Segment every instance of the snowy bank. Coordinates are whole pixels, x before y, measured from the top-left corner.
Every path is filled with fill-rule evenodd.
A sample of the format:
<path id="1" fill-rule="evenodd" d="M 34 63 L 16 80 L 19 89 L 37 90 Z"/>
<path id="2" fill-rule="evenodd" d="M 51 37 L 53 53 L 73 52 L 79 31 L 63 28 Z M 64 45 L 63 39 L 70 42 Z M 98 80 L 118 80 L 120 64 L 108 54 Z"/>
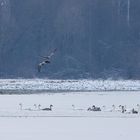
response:
<path id="1" fill-rule="evenodd" d="M 134 81 L 128 80 L 120 80 L 116 81 L 110 80 L 55 80 L 37 79 L 0 79 L 0 92 L 2 93 L 5 91 L 15 91 L 20 90 L 20 92 L 23 91 L 62 91 L 139 91 L 140 89 L 140 81 L 138 80 L 132 80 Z"/>

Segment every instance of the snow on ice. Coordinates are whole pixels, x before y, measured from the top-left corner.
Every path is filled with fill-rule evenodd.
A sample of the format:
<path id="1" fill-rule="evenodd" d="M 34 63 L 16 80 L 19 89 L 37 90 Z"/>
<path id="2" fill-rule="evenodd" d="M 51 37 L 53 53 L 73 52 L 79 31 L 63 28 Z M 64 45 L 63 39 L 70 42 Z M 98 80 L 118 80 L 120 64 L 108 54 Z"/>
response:
<path id="1" fill-rule="evenodd" d="M 50 90 L 57 91 L 95 91 L 102 91 L 100 90 L 106 91 L 110 90 L 111 91 L 115 91 L 120 90 L 125 91 L 123 90 L 129 91 L 136 90 L 140 90 L 140 81 L 136 80 L 130 81 L 132 80 L 120 80 L 116 81 L 110 80 L 54 80 L 36 79 L 4 79 L 6 80 L 2 79 L 0 81 L 0 90 L 34 90 L 32 91 L 41 90 L 47 90 L 52 91 Z"/>

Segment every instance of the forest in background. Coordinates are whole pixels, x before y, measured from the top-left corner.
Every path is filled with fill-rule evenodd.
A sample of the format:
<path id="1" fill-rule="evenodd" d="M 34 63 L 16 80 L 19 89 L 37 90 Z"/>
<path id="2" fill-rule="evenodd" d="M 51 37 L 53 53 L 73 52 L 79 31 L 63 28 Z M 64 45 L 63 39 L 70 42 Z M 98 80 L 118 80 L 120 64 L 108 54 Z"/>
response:
<path id="1" fill-rule="evenodd" d="M 120 78 L 127 79 L 140 79 L 140 0 L 25 0 L 21 1 L 17 0 L 0 0 L 0 78 L 36 78 L 34 77 L 43 78 L 63 78 L 61 79 L 70 78 L 74 79 L 81 78 L 91 78 L 96 79 L 101 78 L 105 79 L 109 78 L 116 79 Z M 37 68 L 38 63 L 41 61 L 40 57 L 49 54 L 56 47 L 57 51 L 52 60 L 51 64 L 45 65 L 42 69 L 41 73 L 38 73 Z"/>

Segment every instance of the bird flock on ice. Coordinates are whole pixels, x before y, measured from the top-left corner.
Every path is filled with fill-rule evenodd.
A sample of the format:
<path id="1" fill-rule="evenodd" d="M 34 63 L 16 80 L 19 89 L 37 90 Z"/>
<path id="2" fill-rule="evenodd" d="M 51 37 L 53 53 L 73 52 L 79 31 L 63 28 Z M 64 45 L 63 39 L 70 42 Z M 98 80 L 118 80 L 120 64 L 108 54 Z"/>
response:
<path id="1" fill-rule="evenodd" d="M 104 105 L 100 107 L 101 106 L 91 105 L 93 106 L 86 108 L 88 109 L 80 108 L 76 108 L 74 104 L 72 104 L 71 109 L 72 110 L 77 111 L 75 110 L 79 111 L 77 110 L 82 111 L 97 112 L 118 112 L 128 114 L 139 114 L 140 112 L 140 106 L 138 103 L 135 107 L 129 108 L 128 109 L 126 105 L 119 105 L 117 106 L 113 104 L 111 107 L 108 107 Z M 53 106 L 51 103 L 49 107 L 42 108 L 41 104 L 34 104 L 32 108 L 23 108 L 23 104 L 21 103 L 19 103 L 19 110 L 23 111 L 21 110 L 36 111 L 53 111 Z"/>

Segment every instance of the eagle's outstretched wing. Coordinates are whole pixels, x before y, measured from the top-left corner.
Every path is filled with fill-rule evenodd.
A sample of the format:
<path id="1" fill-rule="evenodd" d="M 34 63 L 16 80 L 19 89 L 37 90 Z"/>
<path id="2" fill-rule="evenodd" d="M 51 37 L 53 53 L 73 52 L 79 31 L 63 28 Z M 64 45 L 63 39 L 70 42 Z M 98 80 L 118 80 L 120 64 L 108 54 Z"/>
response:
<path id="1" fill-rule="evenodd" d="M 57 49 L 56 47 L 48 56 L 39 56 L 45 59 L 50 59 L 55 53 Z"/>

